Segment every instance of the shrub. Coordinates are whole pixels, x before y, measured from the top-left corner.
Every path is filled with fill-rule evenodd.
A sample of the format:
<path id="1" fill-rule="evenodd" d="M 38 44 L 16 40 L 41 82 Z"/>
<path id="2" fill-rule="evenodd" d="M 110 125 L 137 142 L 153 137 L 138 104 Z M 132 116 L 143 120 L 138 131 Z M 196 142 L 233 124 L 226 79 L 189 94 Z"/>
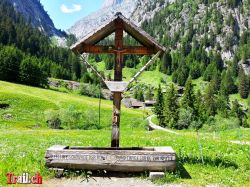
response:
<path id="1" fill-rule="evenodd" d="M 62 127 L 65 129 L 81 129 L 82 127 L 81 123 L 82 119 L 82 113 L 78 110 L 77 110 L 75 106 L 71 105 L 65 109 L 62 109 L 60 112 L 60 116 L 62 123 Z"/>
<path id="2" fill-rule="evenodd" d="M 61 123 L 60 114 L 59 110 L 49 110 L 45 111 L 45 118 L 47 123 L 50 128 L 55 129 L 61 129 Z"/>
<path id="3" fill-rule="evenodd" d="M 213 118 L 210 118 L 204 125 L 202 129 L 206 131 L 212 132 L 215 131 L 222 131 L 232 129 L 239 128 L 240 126 L 240 122 L 238 118 L 234 117 L 226 118 L 221 117 L 223 116 L 217 115 Z"/>
<path id="4" fill-rule="evenodd" d="M 84 95 L 92 97 L 99 98 L 100 96 L 103 97 L 102 92 L 100 90 L 99 85 L 87 84 L 81 84 L 79 91 L 80 94 L 83 95 Z"/>
<path id="5" fill-rule="evenodd" d="M 188 107 L 187 109 L 181 108 L 179 112 L 179 118 L 177 123 L 177 127 L 176 125 L 175 128 L 180 129 L 184 129 L 189 127 L 192 121 L 192 117 L 193 111 L 192 109 Z"/>
<path id="6" fill-rule="evenodd" d="M 58 110 L 47 110 L 45 113 L 45 118 L 47 123 L 50 128 L 55 129 L 82 129 L 86 130 L 95 129 L 101 129 L 101 127 L 98 121 L 98 112 L 97 112 L 93 110 L 88 110 L 83 113 L 74 106 L 70 104 L 70 106 L 64 109 Z"/>
<path id="7" fill-rule="evenodd" d="M 92 110 L 87 110 L 84 114 L 84 118 L 83 127 L 81 127 L 85 130 L 97 129 L 101 129 L 101 127 L 98 121 L 98 113 L 96 111 Z"/>

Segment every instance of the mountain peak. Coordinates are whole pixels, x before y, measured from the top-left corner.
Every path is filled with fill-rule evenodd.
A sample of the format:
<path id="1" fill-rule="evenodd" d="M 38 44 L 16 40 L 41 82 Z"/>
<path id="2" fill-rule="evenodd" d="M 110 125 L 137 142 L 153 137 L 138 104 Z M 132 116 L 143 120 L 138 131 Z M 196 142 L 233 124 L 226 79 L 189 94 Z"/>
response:
<path id="1" fill-rule="evenodd" d="M 102 6 L 102 8 L 115 6 L 118 5 L 122 4 L 124 1 L 127 1 L 125 0 L 105 0 Z"/>

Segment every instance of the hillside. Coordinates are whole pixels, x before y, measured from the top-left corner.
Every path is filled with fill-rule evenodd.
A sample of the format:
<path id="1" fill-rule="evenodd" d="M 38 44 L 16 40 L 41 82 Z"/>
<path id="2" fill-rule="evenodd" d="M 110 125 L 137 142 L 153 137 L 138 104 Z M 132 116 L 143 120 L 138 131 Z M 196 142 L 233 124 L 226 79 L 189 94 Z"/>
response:
<path id="1" fill-rule="evenodd" d="M 47 128 L 48 124 L 46 122 L 45 115 L 50 109 L 57 110 L 64 109 L 68 109 L 72 106 L 76 107 L 76 109 L 83 113 L 92 112 L 94 116 L 98 117 L 97 113 L 98 113 L 99 100 L 75 94 L 62 93 L 50 90 L 32 87 L 0 81 L 0 104 L 6 104 L 9 106 L 4 109 L 0 108 L 0 123 L 1 127 L 12 128 Z M 134 110 L 122 108 L 123 114 L 121 126 L 123 130 L 131 127 L 133 119 L 137 121 L 142 118 L 142 112 L 139 110 Z M 110 129 L 111 127 L 112 102 L 104 100 L 101 103 L 101 128 Z"/>

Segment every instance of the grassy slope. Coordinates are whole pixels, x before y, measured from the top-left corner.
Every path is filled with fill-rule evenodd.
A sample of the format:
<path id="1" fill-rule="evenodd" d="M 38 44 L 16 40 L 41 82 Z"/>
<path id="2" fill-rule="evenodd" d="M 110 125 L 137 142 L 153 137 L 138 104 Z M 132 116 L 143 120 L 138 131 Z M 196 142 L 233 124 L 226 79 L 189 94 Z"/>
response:
<path id="1" fill-rule="evenodd" d="M 6 182 L 5 172 L 11 171 L 20 174 L 24 171 L 28 171 L 32 174 L 38 171 L 46 178 L 53 176 L 44 165 L 44 155 L 47 148 L 52 145 L 56 144 L 82 146 L 109 146 L 110 142 L 110 135 L 109 124 L 112 105 L 110 101 L 102 101 L 103 127 L 107 127 L 100 130 L 91 130 L 87 131 L 73 130 L 53 130 L 45 128 L 31 128 L 34 124 L 44 119 L 39 120 L 36 116 L 49 108 L 58 108 L 73 104 L 83 111 L 90 107 L 96 109 L 98 108 L 98 100 L 81 96 L 56 92 L 48 90 L 24 86 L 0 81 L 0 102 L 10 103 L 11 107 L 6 110 L 1 109 L 0 112 L 1 119 L 0 124 L 0 186 Z M 239 139 L 243 136 L 250 137 L 250 131 L 242 129 L 227 131 L 216 135 L 207 133 L 201 134 L 201 140 L 203 147 L 203 152 L 205 159 L 205 166 L 200 163 L 196 134 L 192 132 L 179 132 L 183 134 L 179 136 L 163 132 L 155 131 L 151 132 L 145 131 L 143 127 L 131 129 L 129 123 L 133 118 L 142 116 L 141 111 L 135 110 L 131 110 L 123 108 L 122 113 L 121 146 L 172 146 L 176 151 L 180 160 L 178 165 L 182 164 L 193 179 L 188 179 L 184 177 L 184 173 L 180 166 L 178 169 L 182 176 L 175 179 L 175 183 L 181 183 L 194 185 L 217 184 L 224 184 L 228 186 L 247 186 L 250 179 L 250 160 L 249 155 L 250 151 L 250 147 L 246 145 L 235 145 L 228 142 L 228 140 L 235 139 Z M 4 113 L 10 113 L 14 115 L 14 119 L 8 121 L 1 118 Z"/>
<path id="2" fill-rule="evenodd" d="M 64 93 L 57 92 L 49 90 L 8 83 L 0 81 L 0 102 L 10 104 L 11 107 L 6 110 L 0 110 L 0 115 L 8 114 L 8 113 L 12 114 L 14 118 L 11 120 L 5 120 L 2 118 L 0 118 L 0 122 L 1 126 L 29 127 L 33 127 L 36 123 L 40 123 L 44 126 L 45 125 L 44 112 L 51 108 L 56 109 L 65 108 L 71 105 L 73 105 L 83 112 L 90 109 L 98 111 L 99 101 L 98 99 L 82 96 Z M 111 113 L 112 107 L 112 101 L 101 100 L 101 122 L 102 127 L 106 128 L 110 128 Z M 139 110 L 131 110 L 124 107 L 122 109 L 123 116 L 122 117 L 122 128 L 129 128 L 131 117 L 134 121 L 135 118 L 142 118 L 142 112 Z"/>
<path id="3" fill-rule="evenodd" d="M 139 82 L 150 85 L 156 88 L 157 88 L 162 79 L 166 80 L 168 82 L 172 81 L 170 76 L 167 76 L 157 70 L 154 71 L 144 71 L 138 79 Z M 125 81 L 129 81 L 133 76 L 134 75 L 139 71 L 139 69 L 129 68 L 125 67 L 124 69 L 123 67 L 123 80 Z M 104 62 L 99 62 L 98 64 L 97 62 L 97 67 L 98 71 L 104 71 L 104 69 L 107 76 L 110 72 L 113 77 L 113 70 L 107 71 L 106 69 L 105 71 L 105 66 Z"/>

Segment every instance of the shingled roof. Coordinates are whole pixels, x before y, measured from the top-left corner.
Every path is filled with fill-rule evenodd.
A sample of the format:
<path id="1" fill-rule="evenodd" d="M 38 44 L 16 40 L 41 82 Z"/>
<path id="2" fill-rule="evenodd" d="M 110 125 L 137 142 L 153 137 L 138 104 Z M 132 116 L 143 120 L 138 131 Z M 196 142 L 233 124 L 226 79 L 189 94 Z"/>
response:
<path id="1" fill-rule="evenodd" d="M 135 39 L 142 45 L 151 49 L 155 53 L 159 52 L 157 51 L 162 51 L 162 52 L 166 51 L 166 48 L 162 46 L 153 38 L 147 33 L 130 20 L 124 17 L 121 13 L 117 13 L 115 16 L 106 22 L 101 26 L 93 32 L 88 34 L 82 39 L 77 43 L 70 48 L 76 53 L 84 53 L 83 45 L 94 45 L 96 44 L 103 39 L 111 34 L 116 31 L 116 27 L 115 25 L 116 21 L 122 21 L 123 23 L 124 31 L 125 31 Z"/>

